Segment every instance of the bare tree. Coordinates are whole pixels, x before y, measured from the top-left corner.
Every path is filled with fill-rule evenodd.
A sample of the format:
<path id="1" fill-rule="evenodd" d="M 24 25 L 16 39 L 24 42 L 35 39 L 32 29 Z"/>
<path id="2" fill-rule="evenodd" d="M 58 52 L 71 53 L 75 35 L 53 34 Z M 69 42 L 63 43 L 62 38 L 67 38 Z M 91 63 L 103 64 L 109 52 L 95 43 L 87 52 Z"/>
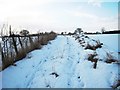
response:
<path id="1" fill-rule="evenodd" d="M 77 28 L 74 32 L 74 34 L 81 34 L 83 32 L 82 28 Z"/>
<path id="2" fill-rule="evenodd" d="M 23 30 L 19 32 L 21 33 L 20 34 L 25 36 L 29 34 L 29 31 L 27 30 Z"/>
<path id="3" fill-rule="evenodd" d="M 103 27 L 102 26 L 101 33 L 104 33 L 105 31 L 105 27 Z"/>

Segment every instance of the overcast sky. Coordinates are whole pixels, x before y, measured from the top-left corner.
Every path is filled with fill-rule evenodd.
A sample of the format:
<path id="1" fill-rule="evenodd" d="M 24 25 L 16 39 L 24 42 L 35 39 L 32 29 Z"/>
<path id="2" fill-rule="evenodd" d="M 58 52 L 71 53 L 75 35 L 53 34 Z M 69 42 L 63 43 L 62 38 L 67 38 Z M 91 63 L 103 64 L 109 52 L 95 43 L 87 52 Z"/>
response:
<path id="1" fill-rule="evenodd" d="M 16 30 L 23 29 L 27 29 L 31 31 L 31 32 L 44 31 L 50 31 L 52 30 L 58 32 L 65 31 L 69 32 L 70 30 L 71 32 L 73 31 L 77 28 L 79 27 L 83 29 L 83 31 L 89 31 L 87 32 L 94 31 L 101 31 L 101 27 L 105 27 L 106 30 L 113 30 L 118 29 L 118 1 L 120 0 L 0 0 L 0 27 L 2 27 L 2 25 L 7 23 L 12 25 L 14 31 Z"/>

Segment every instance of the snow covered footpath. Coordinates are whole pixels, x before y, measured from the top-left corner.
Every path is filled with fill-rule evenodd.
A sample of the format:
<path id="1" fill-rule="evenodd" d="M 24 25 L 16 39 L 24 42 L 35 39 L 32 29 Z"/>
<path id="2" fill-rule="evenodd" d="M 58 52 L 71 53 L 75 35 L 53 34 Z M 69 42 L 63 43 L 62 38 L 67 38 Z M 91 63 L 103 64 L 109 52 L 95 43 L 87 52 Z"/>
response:
<path id="1" fill-rule="evenodd" d="M 97 67 L 95 70 L 93 67 L 93 63 L 87 60 L 86 54 L 92 51 L 88 50 L 84 50 L 82 46 L 76 41 L 75 42 L 75 38 L 68 36 L 58 36 L 55 40 L 51 41 L 48 45 L 45 46 L 41 49 L 35 50 L 28 54 L 27 57 L 20 61 L 16 62 L 16 66 L 11 66 L 5 69 L 4 71 L 0 72 L 0 75 L 2 72 L 2 87 L 0 88 L 111 88 L 111 86 L 115 84 L 118 79 L 118 64 L 113 63 L 109 64 L 102 61 L 98 61 L 97 63 Z M 0 80 L 1 82 L 1 78 Z"/>

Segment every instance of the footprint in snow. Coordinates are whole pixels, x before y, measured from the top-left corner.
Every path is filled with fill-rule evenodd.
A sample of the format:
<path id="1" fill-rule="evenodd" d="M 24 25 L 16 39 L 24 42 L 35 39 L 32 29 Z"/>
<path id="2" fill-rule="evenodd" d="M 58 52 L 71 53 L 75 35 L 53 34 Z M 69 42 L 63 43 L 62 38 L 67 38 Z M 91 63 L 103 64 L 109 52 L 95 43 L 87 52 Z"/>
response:
<path id="1" fill-rule="evenodd" d="M 84 87 L 84 83 L 82 82 L 80 76 L 76 77 L 78 78 L 78 81 L 81 87 Z"/>

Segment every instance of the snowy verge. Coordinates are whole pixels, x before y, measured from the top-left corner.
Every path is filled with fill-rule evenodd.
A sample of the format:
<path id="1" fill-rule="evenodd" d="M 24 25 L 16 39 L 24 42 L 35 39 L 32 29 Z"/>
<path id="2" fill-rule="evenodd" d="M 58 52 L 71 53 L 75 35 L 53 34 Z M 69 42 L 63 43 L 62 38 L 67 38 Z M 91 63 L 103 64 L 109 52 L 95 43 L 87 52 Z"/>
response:
<path id="1" fill-rule="evenodd" d="M 94 54 L 94 52 L 96 51 L 87 49 L 85 50 L 79 42 L 72 37 L 68 36 L 58 36 L 57 38 L 47 45 L 45 46 L 41 49 L 35 50 L 31 52 L 27 55 L 27 57 L 20 61 L 16 62 L 16 66 L 11 66 L 0 72 L 0 75 L 2 72 L 2 87 L 0 88 L 112 88 L 112 86 L 116 84 L 118 79 L 118 64 L 114 63 L 107 63 L 102 60 L 97 62 L 97 66 L 96 69 L 93 68 L 94 62 L 88 61 L 88 54 Z M 98 50 L 99 53 L 97 54 L 101 53 L 101 51 L 99 52 Z"/>

